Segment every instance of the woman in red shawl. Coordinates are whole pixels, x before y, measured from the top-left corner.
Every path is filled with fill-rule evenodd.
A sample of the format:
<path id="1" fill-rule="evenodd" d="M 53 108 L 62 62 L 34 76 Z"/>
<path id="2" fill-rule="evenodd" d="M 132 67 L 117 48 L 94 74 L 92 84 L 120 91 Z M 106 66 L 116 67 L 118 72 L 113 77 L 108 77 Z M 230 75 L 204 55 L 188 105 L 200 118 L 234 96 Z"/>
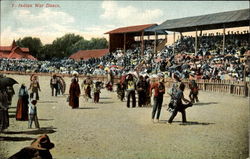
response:
<path id="1" fill-rule="evenodd" d="M 28 91 L 25 85 L 26 84 L 22 84 L 20 89 L 19 90 L 19 97 L 17 105 L 16 114 L 16 120 L 24 121 L 28 121 L 28 112 L 29 96 Z"/>
<path id="2" fill-rule="evenodd" d="M 80 91 L 80 87 L 76 79 L 73 79 L 71 85 L 70 84 L 69 96 L 70 94 L 69 99 L 69 105 L 73 108 L 71 109 L 78 108 L 79 108 L 79 101 Z"/>

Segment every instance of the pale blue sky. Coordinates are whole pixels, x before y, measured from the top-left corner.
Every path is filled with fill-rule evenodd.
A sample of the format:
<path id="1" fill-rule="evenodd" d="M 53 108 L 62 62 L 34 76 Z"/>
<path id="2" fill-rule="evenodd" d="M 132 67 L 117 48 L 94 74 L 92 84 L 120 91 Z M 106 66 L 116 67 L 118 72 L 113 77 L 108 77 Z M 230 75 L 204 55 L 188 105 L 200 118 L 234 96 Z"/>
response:
<path id="1" fill-rule="evenodd" d="M 161 23 L 168 19 L 180 18 L 184 17 L 200 15 L 219 12 L 250 8 L 249 7 L 249 1 L 201 1 L 203 2 L 195 1 L 184 1 L 180 2 L 176 1 L 1 1 L 1 45 L 8 45 L 14 39 L 27 36 L 32 36 L 39 37 L 43 43 L 50 43 L 57 37 L 62 36 L 67 33 L 73 33 L 82 35 L 87 39 L 94 37 L 100 37 L 104 36 L 104 33 L 118 27 L 154 23 L 160 24 Z M 46 5 L 47 3 L 61 6 L 53 8 L 44 6 L 36 9 L 35 4 L 42 4 Z M 32 5 L 32 7 L 19 6 L 19 4 L 24 5 Z"/>

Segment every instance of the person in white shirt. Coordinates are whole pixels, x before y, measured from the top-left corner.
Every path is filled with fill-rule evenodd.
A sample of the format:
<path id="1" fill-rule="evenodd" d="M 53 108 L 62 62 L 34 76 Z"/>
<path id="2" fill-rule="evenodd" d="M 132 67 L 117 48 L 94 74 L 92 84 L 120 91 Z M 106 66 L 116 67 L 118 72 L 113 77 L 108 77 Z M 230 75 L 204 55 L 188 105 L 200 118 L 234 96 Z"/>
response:
<path id="1" fill-rule="evenodd" d="M 37 100 L 32 100 L 30 104 L 29 105 L 29 119 L 28 128 L 32 128 L 32 124 L 34 120 L 35 126 L 36 128 L 40 129 L 40 128 L 37 115 L 37 108 L 36 106 Z"/>

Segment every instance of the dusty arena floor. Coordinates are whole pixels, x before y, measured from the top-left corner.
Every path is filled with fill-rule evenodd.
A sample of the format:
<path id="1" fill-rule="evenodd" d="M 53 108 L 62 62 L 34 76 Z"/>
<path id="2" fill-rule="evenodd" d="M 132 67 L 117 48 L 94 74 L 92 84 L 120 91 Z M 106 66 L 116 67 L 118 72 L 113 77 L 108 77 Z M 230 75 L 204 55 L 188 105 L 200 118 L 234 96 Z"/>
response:
<path id="1" fill-rule="evenodd" d="M 160 119 L 160 123 L 151 123 L 151 114 L 152 108 L 126 108 L 125 102 L 120 102 L 117 98 L 115 92 L 109 92 L 102 90 L 100 104 L 95 104 L 91 101 L 85 103 L 82 96 L 80 99 L 80 108 L 72 110 L 66 101 L 66 96 L 51 97 L 51 91 L 49 85 L 50 77 L 39 77 L 41 88 L 40 99 L 37 105 L 38 109 L 38 114 L 41 130 L 33 129 L 28 129 L 28 122 L 15 121 L 15 115 L 18 90 L 22 82 L 29 86 L 29 76 L 7 75 L 16 79 L 20 84 L 14 86 L 16 93 L 13 99 L 12 105 L 9 111 L 10 117 L 10 127 L 0 134 L 0 159 L 7 158 L 24 147 L 29 145 L 33 139 L 43 133 L 47 133 L 55 146 L 51 151 L 53 158 L 58 159 L 244 159 L 248 157 L 248 153 L 249 141 L 248 136 L 249 108 L 249 98 L 209 92 L 200 92 L 200 102 L 187 110 L 187 116 L 188 124 L 183 125 L 181 122 L 181 114 L 178 114 L 171 125 L 166 123 L 171 114 L 166 111 L 166 105 L 169 101 L 169 97 L 165 95 L 163 108 Z M 67 82 L 67 94 L 70 78 L 64 78 Z"/>

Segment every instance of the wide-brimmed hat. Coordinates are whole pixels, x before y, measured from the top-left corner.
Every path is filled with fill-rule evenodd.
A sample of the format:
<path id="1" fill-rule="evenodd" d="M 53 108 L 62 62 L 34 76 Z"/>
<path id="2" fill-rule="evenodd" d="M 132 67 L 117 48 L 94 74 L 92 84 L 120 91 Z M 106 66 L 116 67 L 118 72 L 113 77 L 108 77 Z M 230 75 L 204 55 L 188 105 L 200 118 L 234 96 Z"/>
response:
<path id="1" fill-rule="evenodd" d="M 54 143 L 51 143 L 49 137 L 45 134 L 41 136 L 40 136 L 31 143 L 31 147 L 39 150 L 48 150 L 53 148 L 54 147 Z"/>

